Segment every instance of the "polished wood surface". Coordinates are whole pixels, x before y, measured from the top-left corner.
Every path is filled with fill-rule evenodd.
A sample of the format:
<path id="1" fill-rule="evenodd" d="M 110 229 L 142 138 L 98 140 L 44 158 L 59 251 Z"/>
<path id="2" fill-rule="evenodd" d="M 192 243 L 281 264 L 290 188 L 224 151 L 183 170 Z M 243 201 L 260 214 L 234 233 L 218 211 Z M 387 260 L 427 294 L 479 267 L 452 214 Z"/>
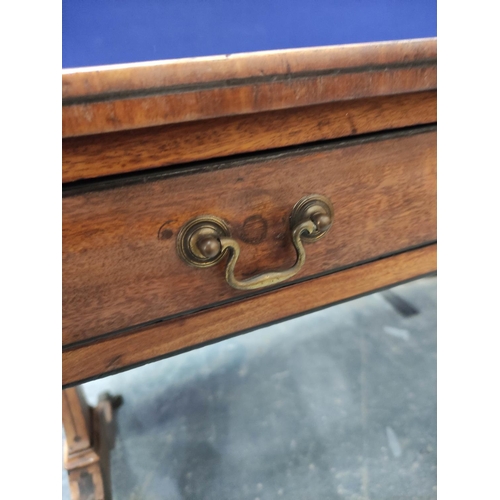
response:
<path id="1" fill-rule="evenodd" d="M 73 500 L 110 500 L 109 451 L 113 444 L 112 398 L 104 397 L 96 408 L 88 407 L 77 384 L 179 353 L 381 289 L 436 272 L 436 135 L 437 39 L 424 39 L 289 50 L 66 70 L 62 74 L 63 198 L 63 421 L 67 438 L 65 460 Z M 199 270 L 188 266 L 178 256 L 176 242 L 180 229 L 193 217 L 210 214 L 224 219 L 242 250 L 235 272 L 239 281 L 268 271 L 289 269 L 297 259 L 290 238 L 290 212 L 297 201 L 311 193 L 326 196 L 333 204 L 335 221 L 323 239 L 305 246 L 306 264 L 294 278 L 267 289 L 244 291 L 232 289 L 225 281 L 226 256 L 214 267 Z"/>
<path id="2" fill-rule="evenodd" d="M 269 292 L 247 299 L 150 326 L 134 333 L 119 335 L 79 348 L 64 350 L 63 355 L 63 384 L 73 384 L 162 357 L 234 334 L 243 332 L 302 313 L 371 292 L 436 271 L 436 244 L 378 260 L 311 280 L 289 285 L 276 292 Z"/>
<path id="3" fill-rule="evenodd" d="M 436 57 L 438 48 L 435 39 L 362 44 L 232 55 L 71 70 L 63 71 L 63 106 L 62 117 L 63 137 L 94 134 L 275 110 L 370 97 L 433 90 L 437 87 Z"/>
<path id="4" fill-rule="evenodd" d="M 340 102 L 268 112 L 212 119 L 143 129 L 63 139 L 63 182 L 69 182 L 191 162 L 196 161 L 326 140 L 429 123 L 437 122 L 436 90 L 430 91 Z"/>
<path id="5" fill-rule="evenodd" d="M 341 293 L 344 299 L 372 289 L 436 270 L 429 249 L 436 239 L 436 136 L 433 124 L 436 120 L 436 39 L 427 39 L 232 55 L 63 71 L 63 371 L 66 384 L 118 370 L 231 333 L 231 323 L 223 327 L 224 311 L 252 311 L 254 301 L 276 297 L 308 285 L 313 297 L 306 307 L 292 301 L 290 310 L 283 307 L 271 321 L 310 309 L 325 280 L 353 275 L 353 290 Z M 304 195 L 316 193 L 330 197 L 336 210 L 333 226 L 323 240 L 306 248 L 306 266 L 296 278 L 270 291 L 244 292 L 231 289 L 224 280 L 225 259 L 215 267 L 201 270 L 188 267 L 176 255 L 176 237 L 183 224 L 196 215 L 211 214 L 225 219 L 243 249 L 236 271 L 240 280 L 268 270 L 289 268 L 295 257 L 289 238 L 288 216 L 294 204 Z M 220 328 L 196 337 L 179 326 L 207 314 L 213 315 Z M 388 280 L 395 259 L 402 266 L 416 258 L 420 264 Z M 146 335 L 176 325 L 167 347 L 162 333 L 145 343 Z"/>
<path id="6" fill-rule="evenodd" d="M 322 240 L 306 247 L 307 260 L 304 268 L 294 280 L 303 279 L 413 247 L 436 241 L 436 134 L 433 126 L 409 130 L 332 142 L 314 148 L 310 147 L 199 166 L 192 168 L 134 177 L 109 183 L 87 185 L 66 191 L 63 204 L 63 344 L 68 345 L 150 322 L 244 297 L 248 293 L 229 288 L 224 278 L 225 260 L 214 267 L 201 270 L 188 267 L 176 254 L 176 237 L 181 227 L 192 218 L 205 214 L 216 215 L 228 223 L 242 250 L 236 277 L 245 278 L 265 271 L 288 268 L 295 262 L 295 254 L 290 239 L 288 218 L 295 203 L 305 195 L 320 193 L 330 199 L 335 209 L 334 225 Z"/>

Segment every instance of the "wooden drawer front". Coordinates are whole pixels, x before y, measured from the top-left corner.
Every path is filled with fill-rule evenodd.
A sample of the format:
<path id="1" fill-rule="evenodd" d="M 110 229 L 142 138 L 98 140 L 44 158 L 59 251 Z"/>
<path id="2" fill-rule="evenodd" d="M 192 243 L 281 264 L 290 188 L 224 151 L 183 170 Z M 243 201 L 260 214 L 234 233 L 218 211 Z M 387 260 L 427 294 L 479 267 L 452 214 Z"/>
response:
<path id="1" fill-rule="evenodd" d="M 68 190 L 63 199 L 63 344 L 67 345 L 244 297 L 260 293 L 233 290 L 224 280 L 226 258 L 215 267 L 203 269 L 190 268 L 179 259 L 176 250 L 176 237 L 181 227 L 193 217 L 208 214 L 223 218 L 229 225 L 233 236 L 240 242 L 241 256 L 236 269 L 238 277 L 245 278 L 267 270 L 288 268 L 294 263 L 295 253 L 290 241 L 288 218 L 293 205 L 303 196 L 316 193 L 328 197 L 334 205 L 335 215 L 333 226 L 323 239 L 306 246 L 306 262 L 303 270 L 288 283 L 330 272 L 361 262 L 436 241 L 436 133 L 434 127 L 423 127 L 414 130 L 332 142 L 321 146 L 298 148 L 285 152 L 254 156 L 249 159 L 220 162 L 179 170 Z"/>

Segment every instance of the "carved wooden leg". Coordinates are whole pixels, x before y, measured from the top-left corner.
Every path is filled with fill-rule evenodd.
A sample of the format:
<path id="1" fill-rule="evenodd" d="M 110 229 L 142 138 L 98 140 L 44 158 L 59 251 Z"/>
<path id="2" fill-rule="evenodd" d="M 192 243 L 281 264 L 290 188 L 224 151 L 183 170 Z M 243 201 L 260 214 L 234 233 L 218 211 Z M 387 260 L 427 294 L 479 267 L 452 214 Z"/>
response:
<path id="1" fill-rule="evenodd" d="M 72 500 L 111 500 L 111 489 L 109 469 L 109 450 L 114 446 L 114 430 L 113 411 L 121 402 L 121 398 L 113 398 L 107 394 L 100 397 L 97 407 L 93 408 L 88 405 L 80 387 L 63 390 L 63 421 L 66 437 L 64 452 L 64 464 L 69 476 L 69 483 Z"/>

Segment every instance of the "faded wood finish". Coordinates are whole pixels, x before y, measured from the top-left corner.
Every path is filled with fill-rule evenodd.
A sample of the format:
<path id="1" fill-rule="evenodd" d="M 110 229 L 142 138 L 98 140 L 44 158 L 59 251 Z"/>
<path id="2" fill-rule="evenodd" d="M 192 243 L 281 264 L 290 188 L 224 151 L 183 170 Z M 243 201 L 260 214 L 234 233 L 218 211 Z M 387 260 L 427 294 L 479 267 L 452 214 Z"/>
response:
<path id="1" fill-rule="evenodd" d="M 67 390 L 62 392 L 63 424 L 65 429 L 67 452 L 69 456 L 73 456 L 82 451 L 91 448 L 92 442 L 92 426 L 91 421 L 92 419 L 91 410 L 86 401 L 81 388 Z"/>
<path id="2" fill-rule="evenodd" d="M 416 93 L 340 102 L 254 114 L 228 117 L 113 133 L 63 139 L 63 182 L 93 178 L 232 155 L 253 152 L 378 131 L 436 122 L 436 91 Z"/>
<path id="3" fill-rule="evenodd" d="M 111 496 L 106 496 L 102 473 L 100 463 L 97 462 L 81 468 L 77 468 L 68 470 L 68 476 L 70 495 L 71 500 L 111 500 Z"/>
<path id="4" fill-rule="evenodd" d="M 86 346 L 63 352 L 63 384 L 72 384 L 184 350 L 230 335 L 243 332 L 302 313 L 348 299 L 436 271 L 436 244 L 425 247 L 403 253 L 301 283 L 290 285 L 276 292 L 270 292 L 218 308 L 200 312 L 152 326 L 132 334 L 118 336 Z"/>
<path id="5" fill-rule="evenodd" d="M 86 135 L 253 113 L 339 101 L 432 90 L 437 88 L 436 56 L 437 52 L 436 39 L 417 40 L 325 47 L 156 62 L 152 63 L 80 69 L 63 72 L 63 104 L 62 119 L 63 137 Z"/>
<path id="6" fill-rule="evenodd" d="M 88 192 L 74 192 L 63 199 L 63 344 L 67 345 L 123 329 L 243 297 L 249 293 L 231 289 L 224 280 L 225 259 L 212 269 L 192 269 L 182 262 L 176 253 L 176 237 L 181 227 L 193 217 L 205 214 L 217 215 L 229 224 L 233 235 L 241 244 L 242 253 L 236 269 L 237 278 L 245 278 L 268 270 L 290 268 L 296 256 L 290 241 L 288 218 L 294 204 L 305 195 L 317 193 L 328 197 L 334 205 L 335 217 L 332 228 L 322 240 L 306 246 L 307 259 L 304 268 L 294 280 L 302 279 L 431 242 L 436 241 L 436 134 L 433 128 L 425 127 L 416 130 L 376 135 L 368 138 L 337 141 L 315 148 L 306 148 L 202 167 L 190 172 L 182 169 L 179 176 L 170 171 L 158 176 L 137 177 L 132 185 L 90 186 Z"/>
<path id="7" fill-rule="evenodd" d="M 68 473 L 71 500 L 111 500 L 111 492 L 109 468 L 109 449 L 113 444 L 107 434 L 112 418 L 112 408 L 110 399 L 102 399 L 96 409 L 92 408 L 87 404 L 81 387 L 63 389 L 63 411 L 62 415 L 66 438 L 64 453 L 64 465 Z"/>

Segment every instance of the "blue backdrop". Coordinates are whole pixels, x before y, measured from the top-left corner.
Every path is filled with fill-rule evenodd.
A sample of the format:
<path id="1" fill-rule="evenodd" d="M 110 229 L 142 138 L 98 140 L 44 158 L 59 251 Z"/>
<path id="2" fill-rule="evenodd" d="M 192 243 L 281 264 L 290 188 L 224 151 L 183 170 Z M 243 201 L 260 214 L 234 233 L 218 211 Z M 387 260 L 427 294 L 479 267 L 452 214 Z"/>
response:
<path id="1" fill-rule="evenodd" d="M 265 50 L 429 37 L 436 37 L 436 0 L 267 0 L 62 0 L 63 23 L 63 68 L 131 62 Z"/>

